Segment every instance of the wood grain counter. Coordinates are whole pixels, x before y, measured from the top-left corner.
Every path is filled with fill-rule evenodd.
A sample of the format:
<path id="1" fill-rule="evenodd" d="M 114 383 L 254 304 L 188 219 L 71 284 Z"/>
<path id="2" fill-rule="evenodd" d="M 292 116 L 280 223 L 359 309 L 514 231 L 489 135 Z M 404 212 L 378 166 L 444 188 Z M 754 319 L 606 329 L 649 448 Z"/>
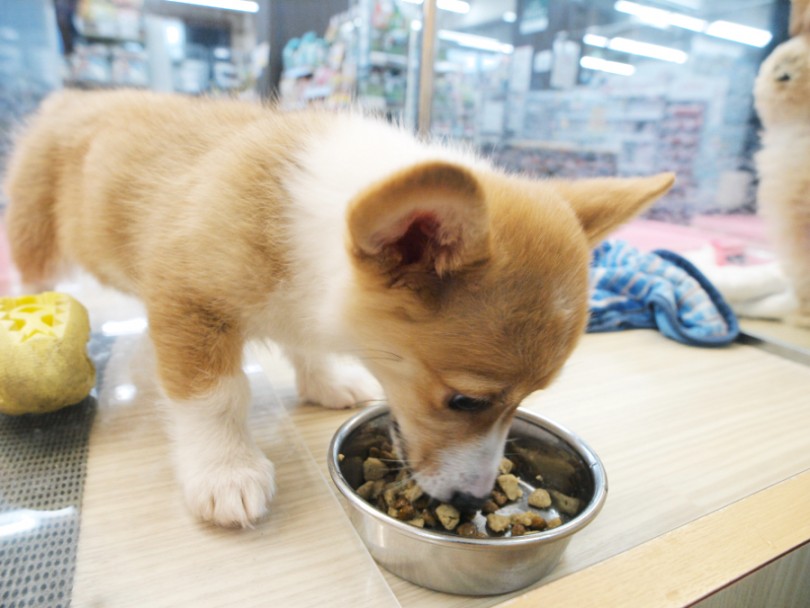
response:
<path id="1" fill-rule="evenodd" d="M 376 606 L 434 607 L 535 606 L 684 606 L 701 602 L 721 607 L 724 594 L 746 588 L 747 576 L 758 577 L 759 589 L 781 577 L 779 606 L 810 606 L 808 577 L 794 574 L 808 564 L 806 545 L 810 539 L 810 368 L 740 344 L 724 349 L 701 349 L 677 344 L 650 330 L 586 336 L 552 388 L 530 396 L 523 407 L 549 417 L 582 437 L 603 459 L 609 479 L 608 500 L 597 520 L 573 539 L 557 569 L 540 584 L 508 596 L 469 599 L 419 589 L 377 567 L 355 534 L 326 472 L 326 449 L 334 431 L 351 413 L 296 403 L 291 369 L 275 354 L 260 346 L 253 347 L 247 364 L 255 394 L 252 420 L 258 444 L 275 461 L 280 489 L 269 518 L 254 529 L 239 532 L 216 529 L 196 523 L 186 513 L 168 461 L 165 436 L 139 365 L 128 363 L 136 349 L 136 337 L 123 338 L 108 371 L 91 440 L 73 606 Z"/>

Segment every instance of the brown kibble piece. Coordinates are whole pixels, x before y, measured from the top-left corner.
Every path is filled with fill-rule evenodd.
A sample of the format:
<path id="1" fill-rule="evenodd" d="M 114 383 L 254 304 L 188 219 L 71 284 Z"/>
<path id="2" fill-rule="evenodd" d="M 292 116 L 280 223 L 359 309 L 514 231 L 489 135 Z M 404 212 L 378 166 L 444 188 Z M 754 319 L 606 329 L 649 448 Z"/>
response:
<path id="1" fill-rule="evenodd" d="M 366 500 L 370 502 L 377 499 L 382 492 L 385 486 L 384 480 L 378 480 L 374 481 L 368 481 L 356 489 L 357 494 Z"/>
<path id="2" fill-rule="evenodd" d="M 425 521 L 424 519 L 420 517 L 416 517 L 406 522 L 409 524 L 418 528 L 424 528 L 425 526 Z"/>
<path id="3" fill-rule="evenodd" d="M 486 516 L 488 526 L 493 532 L 502 533 L 506 531 L 511 526 L 511 517 L 494 513 Z"/>
<path id="4" fill-rule="evenodd" d="M 441 504 L 436 509 L 436 515 L 444 528 L 448 530 L 454 530 L 459 523 L 460 513 L 456 508 L 448 504 Z"/>
<path id="5" fill-rule="evenodd" d="M 487 500 L 484 504 L 481 509 L 482 513 L 486 515 L 496 512 L 499 508 L 499 505 L 493 500 Z"/>
<path id="6" fill-rule="evenodd" d="M 498 490 L 493 490 L 492 495 L 493 500 L 499 507 L 505 505 L 508 501 L 507 496 L 502 492 Z"/>
<path id="7" fill-rule="evenodd" d="M 365 481 L 374 481 L 383 479 L 389 470 L 387 465 L 377 458 L 370 457 L 365 460 L 363 464 L 363 473 Z"/>
<path id="8" fill-rule="evenodd" d="M 546 489 L 538 488 L 531 493 L 528 498 L 528 504 L 534 507 L 544 509 L 550 507 L 552 503 L 550 494 Z"/>
<path id="9" fill-rule="evenodd" d="M 459 536 L 470 538 L 478 536 L 478 532 L 476 526 L 471 522 L 465 522 L 457 527 L 456 531 Z"/>
<path id="10" fill-rule="evenodd" d="M 562 524 L 562 520 L 558 517 L 557 517 L 547 521 L 547 527 L 550 529 L 558 527 Z"/>
<path id="11" fill-rule="evenodd" d="M 399 508 L 397 513 L 396 518 L 403 521 L 407 521 L 411 520 L 415 518 L 416 513 L 411 503 L 407 503 Z"/>
<path id="12" fill-rule="evenodd" d="M 551 494 L 558 509 L 562 512 L 568 515 L 575 515 L 579 512 L 581 501 L 578 499 L 564 494 L 555 490 L 550 490 Z"/>
<path id="13" fill-rule="evenodd" d="M 526 527 L 531 526 L 533 519 L 533 514 L 530 512 L 525 512 L 523 513 L 518 513 L 511 515 L 510 519 L 513 524 L 520 524 Z"/>
<path id="14" fill-rule="evenodd" d="M 505 474 L 507 475 L 502 475 L 497 478 L 498 485 L 500 486 L 506 496 L 511 502 L 521 497 L 523 493 L 519 486 L 519 481 L 517 477 L 511 474 Z"/>
<path id="15" fill-rule="evenodd" d="M 547 525 L 546 521 L 543 517 L 536 513 L 532 513 L 531 523 L 529 527 L 535 530 L 542 530 L 546 529 Z"/>
<path id="16" fill-rule="evenodd" d="M 386 505 L 390 506 L 394 506 L 397 496 L 397 492 L 399 485 L 395 482 L 385 485 L 383 494 L 382 495 Z"/>
<path id="17" fill-rule="evenodd" d="M 526 527 L 519 523 L 512 524 L 511 533 L 512 536 L 520 536 L 525 535 L 527 531 Z"/>
<path id="18" fill-rule="evenodd" d="M 438 523 L 434 514 L 428 509 L 424 509 L 421 513 L 421 516 L 424 521 L 425 526 L 432 528 L 436 528 Z"/>
<path id="19" fill-rule="evenodd" d="M 414 481 L 410 481 L 402 492 L 402 496 L 412 503 L 419 499 L 423 495 L 423 491 L 419 485 Z"/>

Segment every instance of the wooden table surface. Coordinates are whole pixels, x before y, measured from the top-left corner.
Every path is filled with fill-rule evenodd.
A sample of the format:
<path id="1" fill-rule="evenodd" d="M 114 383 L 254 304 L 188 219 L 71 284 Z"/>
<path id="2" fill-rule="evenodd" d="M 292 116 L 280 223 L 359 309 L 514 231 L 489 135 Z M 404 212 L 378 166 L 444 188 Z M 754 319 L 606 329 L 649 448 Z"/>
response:
<path id="1" fill-rule="evenodd" d="M 326 448 L 335 430 L 352 413 L 296 403 L 292 371 L 279 356 L 261 345 L 252 345 L 245 364 L 255 393 L 252 423 L 257 442 L 276 464 L 279 490 L 269 517 L 250 531 L 223 530 L 199 524 L 188 516 L 172 473 L 165 432 L 138 353 L 139 335 L 119 336 L 101 391 L 99 412 L 91 436 L 73 600 L 73 607 L 341 606 L 480 607 L 505 604 L 515 606 L 681 606 L 693 604 L 742 579 L 734 588 L 782 563 L 790 566 L 780 593 L 795 606 L 810 605 L 810 582 L 789 574 L 809 565 L 805 545 L 810 539 L 810 368 L 744 344 L 722 349 L 703 349 L 677 344 L 650 330 L 586 336 L 552 388 L 532 395 L 522 406 L 564 425 L 584 439 L 602 458 L 609 478 L 608 500 L 596 520 L 572 540 L 559 566 L 539 584 L 507 596 L 467 598 L 426 591 L 379 568 L 369 556 L 352 527 L 326 471 Z M 109 317 L 138 316 L 136 305 L 121 306 L 107 296 L 87 300 L 97 329 Z"/>

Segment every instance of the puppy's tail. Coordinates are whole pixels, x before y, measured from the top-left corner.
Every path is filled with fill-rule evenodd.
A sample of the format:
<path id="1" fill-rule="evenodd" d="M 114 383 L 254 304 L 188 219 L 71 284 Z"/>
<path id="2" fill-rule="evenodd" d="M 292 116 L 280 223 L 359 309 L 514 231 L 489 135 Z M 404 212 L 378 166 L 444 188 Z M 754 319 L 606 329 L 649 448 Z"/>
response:
<path id="1" fill-rule="evenodd" d="M 56 195 L 59 160 L 55 140 L 48 123 L 51 108 L 60 102 L 56 99 L 49 99 L 44 103 L 40 112 L 18 138 L 10 158 L 4 182 L 4 190 L 9 204 L 5 218 L 12 258 L 21 275 L 24 290 L 38 291 L 52 287 L 59 273 L 60 259 L 58 240 L 57 220 L 54 207 Z"/>

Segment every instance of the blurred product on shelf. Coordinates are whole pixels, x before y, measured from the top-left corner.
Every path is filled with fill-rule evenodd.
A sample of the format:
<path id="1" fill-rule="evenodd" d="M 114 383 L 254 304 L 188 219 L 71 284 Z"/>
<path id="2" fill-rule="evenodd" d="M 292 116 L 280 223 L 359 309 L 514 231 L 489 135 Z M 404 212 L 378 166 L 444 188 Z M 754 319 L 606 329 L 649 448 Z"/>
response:
<path id="1" fill-rule="evenodd" d="M 316 104 L 332 108 L 344 108 L 349 106 L 353 97 L 356 79 L 356 64 L 353 31 L 355 27 L 352 10 L 332 17 L 324 38 L 319 38 L 315 32 L 308 32 L 299 38 L 292 38 L 285 44 L 282 57 L 283 69 L 279 89 L 281 106 L 286 109 L 294 109 Z"/>

